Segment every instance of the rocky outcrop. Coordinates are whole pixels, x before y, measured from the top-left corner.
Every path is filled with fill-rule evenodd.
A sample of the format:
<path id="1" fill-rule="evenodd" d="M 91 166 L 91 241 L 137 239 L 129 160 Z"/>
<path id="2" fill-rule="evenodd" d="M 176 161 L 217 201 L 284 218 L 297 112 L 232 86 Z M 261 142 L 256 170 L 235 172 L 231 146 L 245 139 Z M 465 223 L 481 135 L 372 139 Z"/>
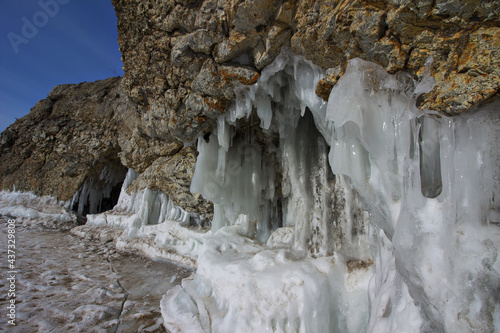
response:
<path id="1" fill-rule="evenodd" d="M 436 80 L 436 87 L 421 102 L 421 107 L 437 110 L 450 115 L 461 112 L 486 100 L 499 91 L 500 87 L 499 52 L 498 34 L 500 33 L 500 3 L 493 1 L 456 1 L 452 0 L 424 1 L 386 1 L 301 1 L 296 14 L 297 31 L 292 38 L 291 44 L 294 51 L 303 54 L 311 60 L 325 69 L 344 65 L 344 61 L 357 57 L 382 65 L 388 72 L 407 71 L 417 76 L 424 71 L 427 58 L 433 56 L 432 74 Z"/>
<path id="2" fill-rule="evenodd" d="M 118 173 L 127 171 L 120 162 L 117 155 L 120 149 L 116 138 L 120 125 L 119 121 L 126 109 L 126 96 L 119 87 L 121 78 L 111 78 L 102 81 L 72 85 L 62 85 L 54 87 L 47 98 L 38 102 L 28 115 L 18 120 L 3 132 L 0 140 L 0 165 L 1 185 L 2 189 L 14 189 L 24 191 L 32 191 L 40 195 L 52 195 L 61 200 L 70 200 L 89 178 L 98 179 L 101 172 L 105 167 Z"/>
<path id="3" fill-rule="evenodd" d="M 118 19 L 119 42 L 124 64 L 125 76 L 94 83 L 58 86 L 29 113 L 2 133 L 0 165 L 1 187 L 7 189 L 33 190 L 67 200 L 90 179 L 97 180 L 104 167 L 123 171 L 125 166 L 142 174 L 132 188 L 138 190 L 146 187 L 166 192 L 177 205 L 209 215 L 212 207 L 201 198 L 190 193 L 189 186 L 196 158 L 195 149 L 187 147 L 200 135 L 212 132 L 218 117 L 226 112 L 235 97 L 234 87 L 254 84 L 260 75 L 261 70 L 272 62 L 285 46 L 325 69 L 327 74 L 317 85 L 316 94 L 326 100 L 332 88 L 342 75 L 347 59 L 358 57 L 380 64 L 390 72 L 407 71 L 416 77 L 424 71 L 428 57 L 433 56 L 432 74 L 436 79 L 436 88 L 419 99 L 420 107 L 434 109 L 450 115 L 464 111 L 487 100 L 500 90 L 500 5 L 498 1 L 452 0 L 419 1 L 399 0 L 317 0 L 285 1 L 277 0 L 217 1 L 163 0 L 157 1 L 113 0 Z"/>
<path id="4" fill-rule="evenodd" d="M 164 192 L 172 197 L 175 203 L 189 211 L 206 215 L 211 213 L 212 206 L 198 196 L 194 196 L 189 192 L 190 181 L 196 160 L 196 154 L 191 147 L 182 149 L 182 144 L 175 140 L 167 141 L 148 137 L 136 126 L 139 122 L 135 104 L 128 99 L 121 86 L 121 77 L 89 83 L 73 84 L 56 86 L 45 99 L 38 102 L 32 109 L 28 115 L 18 120 L 2 133 L 0 139 L 0 188 L 9 190 L 32 191 L 39 195 L 50 195 L 64 201 L 72 199 L 76 193 L 88 195 L 92 192 L 109 190 L 119 193 L 121 182 L 125 178 L 126 168 L 131 168 L 142 174 L 133 187 L 138 190 L 146 187 Z"/>
<path id="5" fill-rule="evenodd" d="M 133 1 L 113 0 L 118 19 L 119 41 L 124 63 L 124 84 L 131 98 L 140 105 L 141 126 L 146 134 L 154 138 L 172 137 L 185 142 L 195 140 L 197 133 L 210 131 L 216 117 L 228 109 L 229 102 L 233 97 L 232 88 L 238 84 L 252 84 L 259 75 L 259 71 L 274 60 L 283 46 L 290 46 L 293 52 L 304 56 L 327 71 L 328 75 L 318 84 L 317 94 L 327 99 L 331 89 L 342 72 L 347 60 L 356 57 L 380 64 L 390 72 L 407 71 L 416 76 L 423 73 L 427 58 L 433 56 L 432 74 L 437 80 L 436 87 L 419 101 L 422 108 L 430 108 L 449 115 L 459 113 L 485 101 L 500 90 L 500 5 L 498 1 L 452 0 L 423 1 L 395 0 L 312 0 L 290 1 L 271 0 L 225 1 L 208 0 L 202 1 Z"/>

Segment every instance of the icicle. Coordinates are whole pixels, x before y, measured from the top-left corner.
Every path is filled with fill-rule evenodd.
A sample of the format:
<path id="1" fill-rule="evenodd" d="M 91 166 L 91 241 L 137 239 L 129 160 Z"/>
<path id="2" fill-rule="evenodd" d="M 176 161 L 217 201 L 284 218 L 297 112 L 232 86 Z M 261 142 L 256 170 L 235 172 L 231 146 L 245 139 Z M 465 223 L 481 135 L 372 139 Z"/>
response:
<path id="1" fill-rule="evenodd" d="M 255 103 L 258 115 L 261 120 L 261 124 L 260 126 L 264 129 L 269 129 L 272 119 L 272 115 L 273 115 L 271 107 L 271 102 L 267 95 L 259 95 L 261 96 L 257 96 Z"/>
<path id="2" fill-rule="evenodd" d="M 275 153 L 279 166 L 266 163 L 262 147 L 250 134 L 244 139 L 236 135 L 226 150 L 226 123 L 218 124 L 220 131 L 207 142 L 201 137 L 198 142 L 199 154 L 191 190 L 214 202 L 215 210 L 211 238 L 205 245 L 195 279 L 186 283 L 184 289 L 200 308 L 210 313 L 211 329 L 225 331 L 235 327 L 241 331 L 261 331 L 270 327 L 285 331 L 314 331 L 371 332 L 400 331 L 417 332 L 423 330 L 459 332 L 468 330 L 491 331 L 498 326 L 497 296 L 490 292 L 500 278 L 497 256 L 500 242 L 497 225 L 500 214 L 499 100 L 477 113 L 453 118 L 429 118 L 436 113 L 417 110 L 415 103 L 418 95 L 432 90 L 434 81 L 430 74 L 431 59 L 427 61 L 424 75 L 416 82 L 407 74 L 390 75 L 380 66 L 358 59 L 350 59 L 345 73 L 331 92 L 329 102 L 325 103 L 315 95 L 314 88 L 323 71 L 304 59 L 285 51 L 262 72 L 256 86 L 236 88 L 236 99 L 225 121 L 233 126 L 256 110 L 265 133 L 278 133 L 281 141 Z M 335 263 L 329 258 L 306 272 L 320 271 L 330 282 L 298 277 L 300 288 L 288 277 L 302 270 L 295 268 L 283 276 L 275 274 L 292 262 L 309 263 L 316 257 L 333 255 Z M 288 306 L 285 317 L 268 309 L 272 301 L 251 298 L 257 293 L 263 297 L 274 293 Z M 269 238 L 270 249 L 257 248 L 246 237 L 254 237 L 263 244 Z M 299 309 L 287 298 L 292 289 L 297 290 Z M 320 292 L 309 307 L 306 288 Z M 250 291 L 248 299 L 233 297 L 242 290 Z M 319 308 L 317 300 L 323 295 L 328 295 Z M 246 320 L 257 313 L 260 321 Z M 376 266 L 371 268 L 370 249 Z M 296 261 L 303 255 L 309 255 L 308 260 Z M 280 188 L 280 198 L 271 187 Z M 303 313 L 313 308 L 315 313 Z"/>

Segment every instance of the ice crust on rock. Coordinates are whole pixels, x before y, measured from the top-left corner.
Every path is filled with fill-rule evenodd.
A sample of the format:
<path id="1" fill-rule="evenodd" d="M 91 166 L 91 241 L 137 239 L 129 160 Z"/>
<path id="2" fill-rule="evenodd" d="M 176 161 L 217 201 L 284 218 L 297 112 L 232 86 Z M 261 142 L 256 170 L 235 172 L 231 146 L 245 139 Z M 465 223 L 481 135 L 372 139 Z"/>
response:
<path id="1" fill-rule="evenodd" d="M 94 225 L 103 226 L 105 225 L 123 227 L 127 230 L 129 236 L 135 236 L 139 228 L 143 226 L 154 225 L 161 223 L 167 220 L 176 221 L 189 226 L 191 215 L 173 203 L 164 193 L 147 189 L 129 194 L 127 193 L 127 189 L 130 185 L 139 175 L 130 168 L 123 183 L 118 202 L 112 210 L 101 214 L 91 214 L 87 215 L 88 223 Z"/>

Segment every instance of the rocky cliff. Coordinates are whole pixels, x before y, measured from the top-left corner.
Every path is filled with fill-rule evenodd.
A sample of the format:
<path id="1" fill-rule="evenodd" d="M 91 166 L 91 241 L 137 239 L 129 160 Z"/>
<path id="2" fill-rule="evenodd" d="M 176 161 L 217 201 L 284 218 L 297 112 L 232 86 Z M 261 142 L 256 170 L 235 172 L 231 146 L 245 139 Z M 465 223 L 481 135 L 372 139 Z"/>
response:
<path id="1" fill-rule="evenodd" d="M 421 74 L 429 57 L 433 57 L 432 73 L 437 82 L 436 87 L 419 101 L 421 107 L 436 110 L 446 114 L 459 113 L 483 102 L 500 90 L 500 4 L 496 1 L 439 0 L 435 1 L 379 0 L 324 0 L 282 1 L 278 0 L 220 1 L 211 0 L 203 1 L 127 1 L 113 0 L 118 19 L 119 41 L 125 69 L 124 84 L 131 98 L 140 105 L 141 120 L 140 125 L 150 137 L 167 139 L 174 138 L 185 142 L 192 141 L 200 131 L 210 131 L 216 117 L 227 110 L 228 102 L 234 98 L 231 88 L 238 84 L 253 84 L 263 68 L 274 60 L 283 46 L 289 46 L 294 53 L 304 56 L 327 71 L 328 75 L 318 86 L 317 93 L 327 100 L 331 88 L 344 69 L 347 60 L 357 57 L 379 64 L 390 72 L 407 71 L 413 75 Z"/>
<path id="2" fill-rule="evenodd" d="M 105 168 L 123 174 L 127 171 L 118 158 L 119 147 L 117 137 L 121 117 L 126 107 L 126 96 L 119 88 L 121 78 L 112 78 L 98 82 L 56 86 L 50 93 L 47 98 L 38 102 L 28 115 L 18 120 L 1 134 L 0 163 L 1 184 L 3 189 L 27 191 L 34 190 L 36 194 L 53 195 L 62 200 L 69 200 L 82 187 L 86 180 L 99 177 L 100 172 Z"/>
<path id="3" fill-rule="evenodd" d="M 97 83 L 58 86 L 26 116 L 2 133 L 1 186 L 5 189 L 35 190 L 38 194 L 50 194 L 67 201 L 90 179 L 96 178 L 106 165 L 122 169 L 124 165 L 142 174 L 134 189 L 149 187 L 179 198 L 178 203 L 194 211 L 211 212 L 210 205 L 191 195 L 188 188 L 195 162 L 195 150 L 183 145 L 192 143 L 198 135 L 212 133 L 217 117 L 228 110 L 231 101 L 235 99 L 234 87 L 254 84 L 260 76 L 260 72 L 275 59 L 284 46 L 325 69 L 328 74 L 317 85 L 316 94 L 326 100 L 349 59 L 357 57 L 380 64 L 389 72 L 406 71 L 415 76 L 421 74 L 429 57 L 433 56 L 432 75 L 437 79 L 435 88 L 418 100 L 420 107 L 434 109 L 446 114 L 456 114 L 488 100 L 500 90 L 500 4 L 496 1 L 454 1 L 357 0 L 341 1 L 330 0 L 308 1 L 253 0 L 245 1 L 128 1 L 112 0 L 118 19 L 119 42 L 125 71 L 124 79 L 112 79 Z"/>
<path id="4" fill-rule="evenodd" d="M 54 87 L 46 99 L 40 101 L 33 107 L 28 115 L 18 120 L 2 133 L 0 139 L 0 184 L 2 189 L 8 190 L 33 191 L 39 195 L 50 195 L 64 201 L 75 199 L 74 208 L 83 213 L 94 213 L 112 208 L 117 199 L 128 167 L 132 168 L 143 174 L 134 186 L 136 190 L 148 187 L 153 190 L 160 190 L 173 198 L 174 202 L 195 213 L 211 213 L 211 205 L 189 193 L 189 184 L 196 159 L 194 150 L 189 147 L 184 148 L 177 142 L 167 142 L 149 137 L 136 128 L 139 121 L 134 103 L 131 103 L 121 85 L 121 78 L 111 78 L 96 82 L 62 85 Z M 151 180 L 150 172 L 159 172 L 153 168 L 161 162 L 163 167 L 161 174 L 168 179 L 168 183 L 157 178 Z M 95 207 L 91 207 L 92 196 L 96 198 Z M 144 172 L 153 163 L 152 171 Z"/>

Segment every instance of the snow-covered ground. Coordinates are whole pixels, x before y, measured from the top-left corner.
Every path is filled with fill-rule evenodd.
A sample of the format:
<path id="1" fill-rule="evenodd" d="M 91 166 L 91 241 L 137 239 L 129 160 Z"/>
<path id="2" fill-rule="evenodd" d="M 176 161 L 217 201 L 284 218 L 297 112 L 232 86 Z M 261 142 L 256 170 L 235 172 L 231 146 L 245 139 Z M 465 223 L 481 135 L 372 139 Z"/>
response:
<path id="1" fill-rule="evenodd" d="M 76 237 L 68 232 L 50 228 L 44 219 L 19 218 L 16 222 L 16 326 L 9 325 L 6 310 L 10 300 L 7 295 L 9 287 L 5 275 L 9 270 L 7 259 L 7 217 L 0 218 L 1 233 L 0 244 L 2 278 L 0 282 L 0 331 L 21 332 L 165 332 L 160 310 L 160 300 L 163 294 L 180 283 L 183 278 L 189 276 L 191 272 L 173 264 L 162 262 L 154 262 L 139 256 L 117 252 L 110 238 Z"/>

